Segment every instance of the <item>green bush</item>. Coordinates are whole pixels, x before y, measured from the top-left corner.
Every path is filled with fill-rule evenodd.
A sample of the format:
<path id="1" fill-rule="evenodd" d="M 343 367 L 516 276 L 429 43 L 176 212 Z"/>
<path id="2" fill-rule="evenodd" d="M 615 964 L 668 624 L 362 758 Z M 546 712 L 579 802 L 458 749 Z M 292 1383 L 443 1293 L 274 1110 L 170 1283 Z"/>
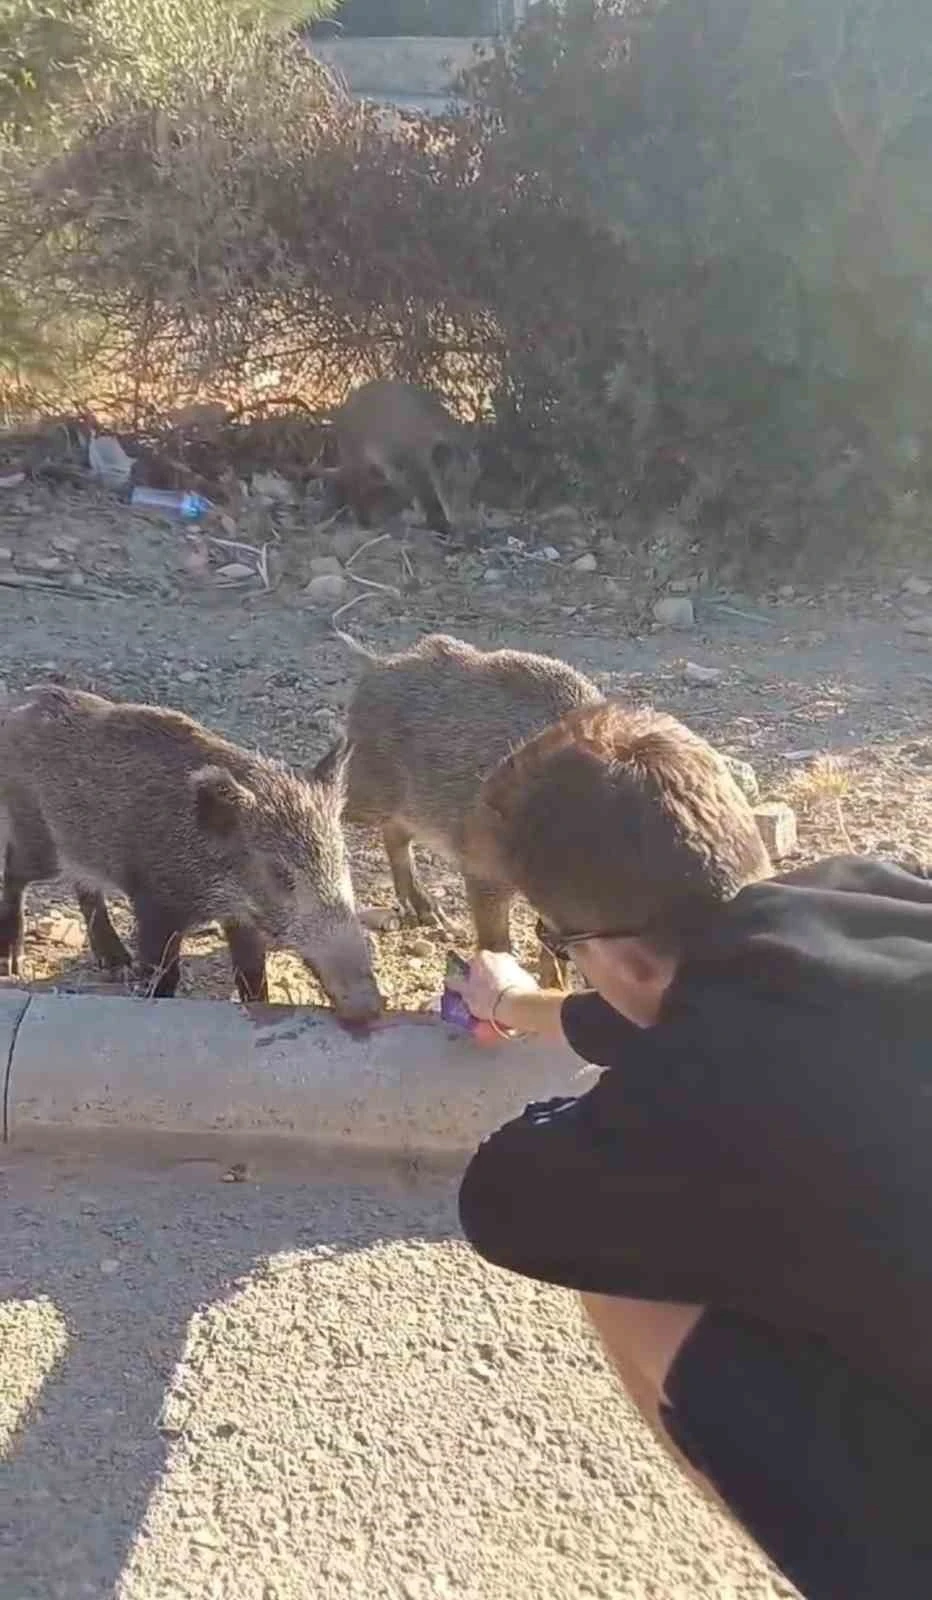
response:
<path id="1" fill-rule="evenodd" d="M 293 37 L 220 0 L 101 0 L 66 14 L 78 44 L 34 47 L 45 75 L 0 54 L 9 133 L 0 157 L 0 327 L 58 329 L 72 391 L 130 419 L 208 391 L 247 397 L 265 386 L 306 398 L 332 398 L 356 377 L 390 372 L 437 382 L 473 413 L 490 407 L 513 479 L 528 496 L 579 492 L 644 521 L 670 506 L 695 541 L 777 561 L 817 544 L 828 560 L 869 531 L 928 533 L 932 478 L 932 74 L 932 35 L 913 0 L 568 0 L 538 4 L 512 39 L 500 41 L 466 77 L 467 111 L 442 122 L 386 115 L 348 100 Z M 22 117 L 32 93 L 50 117 Z M 87 347 L 84 369 L 73 352 L 80 333 Z"/>
<path id="2" fill-rule="evenodd" d="M 932 190 L 932 33 L 924 0 L 694 0 L 612 4 L 607 0 L 544 1 L 509 46 L 503 43 L 472 76 L 472 89 L 499 154 L 515 171 L 543 173 L 565 206 L 608 228 L 626 246 L 639 278 L 635 318 L 645 340 L 640 365 L 628 353 L 608 380 L 609 396 L 628 396 L 632 426 L 687 447 L 706 483 L 705 500 L 727 510 L 728 456 L 746 479 L 823 488 L 842 452 L 859 466 L 844 479 L 862 498 L 865 484 L 899 494 L 932 485 Z M 785 512 L 778 534 L 792 538 L 796 508 Z"/>

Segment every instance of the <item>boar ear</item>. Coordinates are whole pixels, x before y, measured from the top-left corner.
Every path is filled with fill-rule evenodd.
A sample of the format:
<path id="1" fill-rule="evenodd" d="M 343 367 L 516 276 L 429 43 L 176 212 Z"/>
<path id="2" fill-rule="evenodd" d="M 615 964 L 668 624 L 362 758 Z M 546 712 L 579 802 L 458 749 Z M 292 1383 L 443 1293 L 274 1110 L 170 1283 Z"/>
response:
<path id="1" fill-rule="evenodd" d="M 344 791 L 346 786 L 349 764 L 352 754 L 352 746 L 345 735 L 341 735 L 308 774 L 309 781 Z"/>
<path id="2" fill-rule="evenodd" d="M 223 837 L 231 836 L 240 825 L 246 813 L 255 806 L 255 796 L 251 790 L 239 783 L 228 769 L 216 766 L 206 766 L 193 773 L 189 781 L 193 792 L 195 814 L 198 825 L 203 831 Z"/>

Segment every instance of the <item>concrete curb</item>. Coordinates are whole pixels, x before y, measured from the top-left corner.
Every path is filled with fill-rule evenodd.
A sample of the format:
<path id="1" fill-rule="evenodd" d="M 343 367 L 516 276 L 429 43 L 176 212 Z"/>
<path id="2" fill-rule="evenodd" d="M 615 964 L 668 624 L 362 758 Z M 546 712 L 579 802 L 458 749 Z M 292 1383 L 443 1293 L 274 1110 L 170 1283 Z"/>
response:
<path id="1" fill-rule="evenodd" d="M 592 1075 L 564 1045 L 521 1042 L 483 1048 L 434 1017 L 396 1012 L 362 1034 L 342 1027 L 328 1010 L 181 1000 L 159 1000 L 0 990 L 0 1062 L 7 1062 L 4 1137 L 15 1146 L 71 1132 L 140 1134 L 185 1137 L 287 1138 L 323 1149 L 387 1155 L 467 1157 L 486 1134 L 531 1102 L 586 1086 Z"/>

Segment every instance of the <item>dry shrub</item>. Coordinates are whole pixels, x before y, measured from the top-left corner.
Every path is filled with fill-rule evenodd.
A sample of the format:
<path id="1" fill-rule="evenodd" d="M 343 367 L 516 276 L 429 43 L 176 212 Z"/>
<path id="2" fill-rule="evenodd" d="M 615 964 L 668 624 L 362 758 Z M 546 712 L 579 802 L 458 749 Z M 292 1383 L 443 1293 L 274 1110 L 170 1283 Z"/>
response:
<path id="1" fill-rule="evenodd" d="M 492 125 L 481 114 L 436 122 L 355 104 L 294 41 L 265 38 L 225 74 L 175 75 L 171 94 L 126 97 L 54 160 L 10 165 L 7 186 L 16 223 L 3 229 L 8 275 L 19 287 L 27 281 L 43 320 L 63 316 L 85 337 L 81 397 L 100 414 L 139 428 L 170 406 L 214 396 L 240 406 L 285 393 L 318 406 L 337 400 L 352 380 L 389 373 L 439 385 L 463 414 L 480 417 L 494 410 L 524 478 L 577 474 L 604 406 L 604 375 L 622 351 L 619 310 L 626 293 L 624 254 L 607 230 L 569 210 L 545 175 L 519 171 L 498 153 Z"/>

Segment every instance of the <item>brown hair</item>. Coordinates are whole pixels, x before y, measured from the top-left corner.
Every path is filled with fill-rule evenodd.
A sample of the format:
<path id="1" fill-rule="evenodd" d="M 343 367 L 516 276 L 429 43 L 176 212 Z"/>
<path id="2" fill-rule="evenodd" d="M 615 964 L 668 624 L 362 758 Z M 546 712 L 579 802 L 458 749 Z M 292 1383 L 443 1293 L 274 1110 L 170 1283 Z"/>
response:
<path id="1" fill-rule="evenodd" d="M 642 932 L 653 943 L 668 947 L 711 907 L 732 898 L 743 885 L 769 875 L 770 863 L 750 808 L 721 756 L 705 741 L 671 716 L 608 701 L 574 710 L 516 750 L 488 776 L 466 834 L 471 871 L 514 885 L 558 930 L 566 934 L 593 930 Z"/>

